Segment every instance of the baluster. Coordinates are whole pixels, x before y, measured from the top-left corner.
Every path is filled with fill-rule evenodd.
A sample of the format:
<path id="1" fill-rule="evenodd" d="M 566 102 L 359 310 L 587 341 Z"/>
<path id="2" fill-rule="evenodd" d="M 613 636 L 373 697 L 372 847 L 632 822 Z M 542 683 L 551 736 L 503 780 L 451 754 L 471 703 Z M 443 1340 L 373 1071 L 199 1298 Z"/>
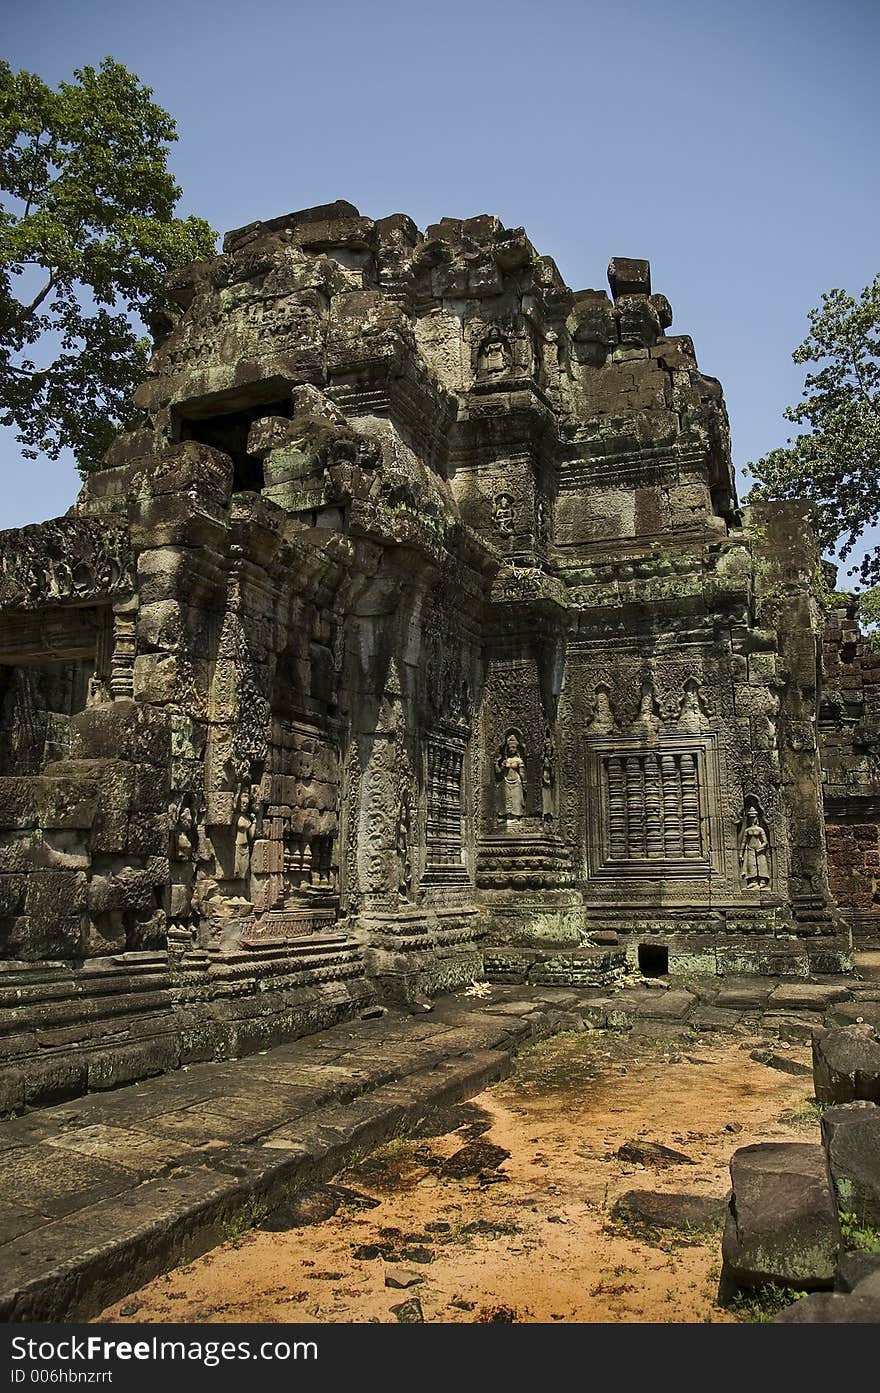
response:
<path id="1" fill-rule="evenodd" d="M 620 758 L 610 758 L 607 762 L 608 814 L 610 853 L 612 857 L 621 858 L 626 857 L 626 804 L 623 765 Z"/>
<path id="2" fill-rule="evenodd" d="M 692 754 L 684 753 L 680 758 L 682 805 L 683 850 L 686 857 L 699 857 L 702 853 L 700 829 L 699 799 L 698 795 L 696 761 Z"/>
<path id="3" fill-rule="evenodd" d="M 671 754 L 664 754 L 661 758 L 660 766 L 661 776 L 664 856 L 668 859 L 680 858 L 683 853 L 683 846 L 679 775 L 676 760 Z"/>
<path id="4" fill-rule="evenodd" d="M 627 854 L 631 857 L 642 857 L 646 854 L 645 837 L 644 804 L 644 778 L 643 757 L 632 755 L 625 759 L 627 810 Z"/>
<path id="5" fill-rule="evenodd" d="M 644 772 L 645 784 L 644 805 L 647 857 L 652 858 L 662 857 L 664 848 L 661 818 L 661 796 L 657 755 L 652 752 L 644 756 Z"/>

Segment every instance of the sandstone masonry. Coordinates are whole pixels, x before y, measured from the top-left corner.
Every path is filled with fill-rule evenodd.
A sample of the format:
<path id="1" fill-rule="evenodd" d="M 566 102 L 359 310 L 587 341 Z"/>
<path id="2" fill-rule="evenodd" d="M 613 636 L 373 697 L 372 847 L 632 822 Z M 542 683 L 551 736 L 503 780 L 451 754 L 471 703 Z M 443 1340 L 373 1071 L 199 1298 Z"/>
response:
<path id="1" fill-rule="evenodd" d="M 383 997 L 411 1002 L 482 976 L 550 984 L 596 985 L 636 961 L 646 970 L 805 975 L 849 970 L 852 937 L 829 886 L 816 712 L 820 694 L 818 557 L 805 504 L 737 507 L 721 386 L 699 371 L 690 338 L 670 335 L 670 303 L 652 290 L 648 262 L 615 257 L 606 291 L 568 289 L 552 260 L 492 216 L 444 220 L 421 233 L 403 214 L 372 221 L 343 201 L 230 232 L 221 255 L 173 278 L 174 314 L 155 326 L 156 350 L 137 399 L 148 425 L 118 440 L 65 518 L 0 534 L 0 1047 L 10 1109 L 314 1031 Z M 832 868 L 841 902 L 871 917 L 866 888 L 837 851 Z M 826 772 L 853 761 L 853 730 L 825 720 Z M 829 846 L 876 828 L 873 805 L 854 822 L 851 785 Z"/>

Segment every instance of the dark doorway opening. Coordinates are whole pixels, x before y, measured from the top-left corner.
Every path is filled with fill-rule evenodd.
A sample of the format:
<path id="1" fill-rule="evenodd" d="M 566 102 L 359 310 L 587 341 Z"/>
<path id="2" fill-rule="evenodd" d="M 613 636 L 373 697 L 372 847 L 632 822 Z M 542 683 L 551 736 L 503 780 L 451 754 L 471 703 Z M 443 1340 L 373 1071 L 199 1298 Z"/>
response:
<path id="1" fill-rule="evenodd" d="M 180 440 L 194 440 L 222 451 L 232 457 L 234 468 L 233 492 L 251 491 L 259 492 L 265 483 L 262 459 L 247 452 L 248 435 L 254 422 L 268 416 L 291 416 L 290 402 L 280 401 L 210 416 L 180 417 L 179 428 Z"/>
<path id="2" fill-rule="evenodd" d="M 669 950 L 666 945 L 651 943 L 643 943 L 638 946 L 638 966 L 641 973 L 644 977 L 660 977 L 668 974 L 669 966 Z"/>

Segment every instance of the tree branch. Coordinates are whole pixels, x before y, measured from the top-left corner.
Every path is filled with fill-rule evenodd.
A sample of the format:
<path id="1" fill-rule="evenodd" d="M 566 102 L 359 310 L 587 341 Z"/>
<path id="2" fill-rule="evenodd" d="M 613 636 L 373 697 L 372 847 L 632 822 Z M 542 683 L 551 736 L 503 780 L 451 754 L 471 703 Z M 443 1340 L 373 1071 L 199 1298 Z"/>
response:
<path id="1" fill-rule="evenodd" d="M 21 313 L 20 318 L 25 319 L 30 318 L 44 301 L 53 289 L 56 283 L 57 268 L 51 268 L 49 278 L 45 285 L 29 305 L 21 307 Z"/>

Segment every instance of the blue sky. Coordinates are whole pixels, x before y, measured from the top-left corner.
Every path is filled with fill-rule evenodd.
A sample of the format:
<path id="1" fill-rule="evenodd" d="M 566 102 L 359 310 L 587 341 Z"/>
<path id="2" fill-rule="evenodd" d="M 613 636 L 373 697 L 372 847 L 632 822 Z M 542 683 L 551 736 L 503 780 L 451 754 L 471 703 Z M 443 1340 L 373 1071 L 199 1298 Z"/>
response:
<path id="1" fill-rule="evenodd" d="M 880 5 L 874 0 L 714 0 L 543 0 L 432 0 L 248 0 L 27 0 L 6 12 L 5 54 L 14 67 L 31 68 L 53 84 L 109 53 L 134 70 L 178 121 L 180 138 L 170 162 L 185 192 L 179 211 L 203 214 L 219 231 L 312 204 L 345 197 L 373 217 L 405 210 L 423 227 L 441 217 L 494 212 L 510 225 L 524 225 L 538 250 L 553 256 L 572 287 L 602 286 L 611 255 L 649 257 L 655 289 L 669 296 L 675 315 L 674 331 L 693 335 L 702 369 L 722 380 L 730 414 L 738 467 L 787 439 L 783 408 L 799 398 L 804 373 L 789 357 L 805 334 L 807 312 L 832 285 L 857 292 L 880 270 L 878 161 Z M 11 432 L 0 432 L 0 527 L 56 516 L 72 503 L 78 483 L 71 461 L 22 463 Z"/>

